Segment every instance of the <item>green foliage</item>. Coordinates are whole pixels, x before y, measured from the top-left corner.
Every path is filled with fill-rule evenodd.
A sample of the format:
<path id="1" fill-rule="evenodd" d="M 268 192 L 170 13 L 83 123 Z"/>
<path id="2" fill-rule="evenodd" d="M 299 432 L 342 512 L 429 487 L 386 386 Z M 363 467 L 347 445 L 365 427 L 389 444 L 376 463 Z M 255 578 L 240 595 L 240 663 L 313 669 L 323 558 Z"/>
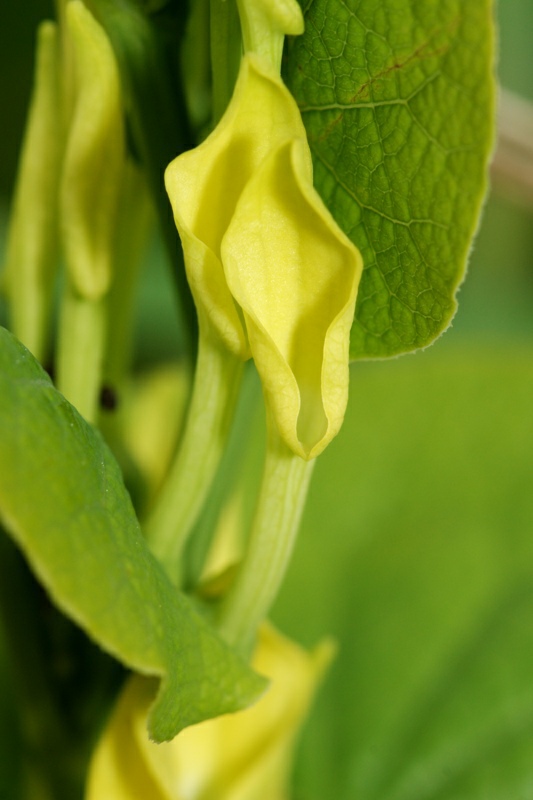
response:
<path id="1" fill-rule="evenodd" d="M 275 613 L 278 625 L 310 644 L 326 629 L 338 637 L 341 649 L 305 739 L 301 765 L 300 796 L 315 800 L 330 796 L 343 800 L 501 800 L 529 796 L 531 777 L 531 732 L 533 728 L 533 639 L 531 621 L 533 606 L 533 499 L 529 488 L 533 471 L 531 399 L 533 379 L 529 349 L 513 355 L 508 350 L 454 348 L 439 357 L 437 352 L 384 366 L 359 366 L 351 386 L 357 394 L 340 436 L 318 464 L 295 558 Z M 348 468 L 355 454 L 364 454 L 365 470 Z"/>
<path id="2" fill-rule="evenodd" d="M 417 363 L 359 367 L 345 429 L 318 465 L 297 557 L 276 613 L 283 629 L 312 644 L 326 632 L 338 636 L 342 650 L 303 745 L 298 788 L 307 800 L 352 800 L 513 800 L 530 792 L 533 716 L 531 615 L 533 611 L 530 477 L 532 472 L 530 403 L 533 373 L 523 360 L 496 357 L 492 353 Z M 339 224 L 361 251 L 365 266 L 351 338 L 351 359 L 388 357 L 427 346 L 449 325 L 485 190 L 487 162 L 493 137 L 493 31 L 490 0 L 301 0 L 306 20 L 305 34 L 288 42 L 284 77 L 302 112 L 314 160 L 314 184 Z M 247 706 L 266 685 L 217 635 L 199 604 L 175 588 L 145 543 L 118 467 L 102 438 L 59 393 L 25 347 L 0 328 L 0 520 L 55 603 L 96 642 L 128 666 L 155 679 L 150 731 L 157 741 L 171 738 L 186 725 Z M 167 163 L 204 131 L 206 98 L 199 118 L 188 120 L 184 89 L 208 88 L 207 1 L 184 39 L 187 3 L 180 0 L 94 0 L 89 4 L 109 36 L 121 73 L 128 152 L 148 177 L 182 301 L 182 352 L 194 357 L 195 315 L 161 178 Z M 188 551 L 188 590 L 195 591 L 213 530 L 236 499 L 250 505 L 258 487 L 250 451 L 226 458 Z M 217 1 L 211 28 L 214 65 L 213 102 L 217 118 L 227 102 L 233 69 L 217 69 L 241 51 L 234 0 Z M 10 696 L 0 693 L 0 750 L 13 765 L 0 790 L 13 793 L 29 745 Z M 139 303 L 147 321 L 142 346 L 155 336 L 160 353 L 164 348 L 160 320 L 166 285 L 150 308 L 151 271 Z M 233 563 L 215 590 L 233 578 Z M 0 675 L 8 646 L 0 642 Z M 238 424 L 236 436 L 248 440 L 248 430 Z M 48 735 L 52 715 L 41 714 Z M 501 468 L 509 453 L 513 468 Z M 33 636 L 22 624 L 22 638 Z"/>
<path id="3" fill-rule="evenodd" d="M 469 248 L 486 188 L 486 169 L 492 141 L 494 104 L 492 3 L 488 0 L 315 0 L 305 3 L 306 33 L 292 42 L 287 63 L 287 81 L 300 106 L 313 155 L 316 187 L 341 227 L 361 250 L 365 264 L 351 340 L 352 359 L 392 356 L 429 345 L 448 325 L 456 309 L 455 292 L 463 277 Z"/>
<path id="4" fill-rule="evenodd" d="M 0 328 L 0 520 L 24 552 L 31 565 L 57 605 L 112 654 L 137 671 L 162 678 L 160 691 L 150 716 L 151 733 L 156 740 L 170 739 L 186 726 L 215 715 L 236 710 L 249 704 L 264 689 L 264 680 L 253 673 L 218 637 L 189 600 L 172 586 L 159 564 L 147 549 L 116 463 L 101 437 L 57 391 L 31 354 L 8 332 Z"/>

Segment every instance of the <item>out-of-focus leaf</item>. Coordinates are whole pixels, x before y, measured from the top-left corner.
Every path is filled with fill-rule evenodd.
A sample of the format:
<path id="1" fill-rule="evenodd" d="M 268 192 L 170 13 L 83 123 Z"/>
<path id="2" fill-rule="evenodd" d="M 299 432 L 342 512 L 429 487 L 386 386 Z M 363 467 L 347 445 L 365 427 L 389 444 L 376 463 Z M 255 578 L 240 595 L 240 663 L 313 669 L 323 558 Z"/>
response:
<path id="1" fill-rule="evenodd" d="M 492 0 L 309 0 L 303 3 L 307 31 L 291 43 L 286 69 L 287 83 L 299 103 L 313 155 L 316 187 L 339 224 L 361 250 L 365 264 L 351 340 L 351 358 L 385 357 L 423 347 L 433 341 L 448 325 L 456 309 L 455 292 L 464 274 L 466 260 L 485 190 L 487 165 L 493 134 L 494 79 L 492 74 L 493 42 Z"/>
<path id="2" fill-rule="evenodd" d="M 162 678 L 160 690 L 150 716 L 150 734 L 157 740 L 169 739 L 187 725 L 246 706 L 260 694 L 265 684 L 220 640 L 187 598 L 176 590 L 146 546 L 114 458 L 99 435 L 55 389 L 32 355 L 7 331 L 0 328 L 0 520 L 24 552 L 30 564 L 58 606 L 112 654 L 137 671 Z"/>
<path id="3" fill-rule="evenodd" d="M 340 655 L 318 701 L 317 712 L 306 736 L 300 764 L 300 795 L 310 800 L 332 797 L 344 800 L 504 800 L 528 796 L 533 782 L 532 738 L 533 728 L 533 497 L 530 484 L 533 473 L 532 353 L 451 350 L 443 356 L 426 355 L 388 365 L 362 365 L 353 371 L 352 397 L 343 432 L 318 463 L 294 561 L 275 614 L 278 625 L 309 644 L 328 632 L 339 637 Z"/>

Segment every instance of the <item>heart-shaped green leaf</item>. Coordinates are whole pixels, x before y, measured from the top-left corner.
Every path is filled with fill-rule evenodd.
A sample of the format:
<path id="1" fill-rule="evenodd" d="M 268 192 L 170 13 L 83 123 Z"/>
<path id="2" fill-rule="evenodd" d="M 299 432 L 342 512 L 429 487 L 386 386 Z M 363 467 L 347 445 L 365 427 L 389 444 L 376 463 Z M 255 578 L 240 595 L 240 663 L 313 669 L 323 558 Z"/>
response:
<path id="1" fill-rule="evenodd" d="M 253 701 L 262 691 L 266 683 L 221 641 L 190 601 L 176 590 L 146 546 L 116 462 L 101 437 L 58 392 L 29 352 L 6 329 L 0 329 L 0 521 L 25 553 L 29 563 L 58 606 L 104 648 L 136 671 L 163 679 L 149 720 L 151 736 L 158 741 L 170 739 L 186 726 L 217 715 L 238 710 Z"/>
<path id="2" fill-rule="evenodd" d="M 289 50 L 286 78 L 302 112 L 314 160 L 316 187 L 339 224 L 361 251 L 365 265 L 351 338 L 351 358 L 385 357 L 427 346 L 447 327 L 456 309 L 455 293 L 463 276 L 486 185 L 486 170 L 493 134 L 494 81 L 492 71 L 494 39 L 490 0 L 307 0 L 304 4 L 306 34 L 293 40 Z"/>

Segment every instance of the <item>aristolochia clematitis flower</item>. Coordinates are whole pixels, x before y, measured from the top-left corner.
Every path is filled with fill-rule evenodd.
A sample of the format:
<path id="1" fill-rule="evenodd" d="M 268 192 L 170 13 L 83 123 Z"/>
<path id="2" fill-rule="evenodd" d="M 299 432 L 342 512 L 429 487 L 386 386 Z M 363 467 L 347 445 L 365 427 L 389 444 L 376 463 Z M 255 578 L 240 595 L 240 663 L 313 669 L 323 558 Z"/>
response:
<path id="1" fill-rule="evenodd" d="M 200 318 L 214 328 L 230 350 L 244 358 L 249 357 L 248 343 L 241 316 L 228 288 L 221 260 L 221 244 L 243 189 L 272 149 L 292 137 L 305 135 L 298 110 L 291 96 L 276 76 L 263 69 L 259 59 L 248 56 L 243 59 L 239 76 L 232 99 L 225 114 L 214 132 L 198 147 L 178 157 L 167 168 L 165 179 L 177 226 L 183 245 L 187 274 Z"/>
<path id="2" fill-rule="evenodd" d="M 340 230 L 313 188 L 310 157 L 305 139 L 294 139 L 285 143 L 268 156 L 246 186 L 222 243 L 222 257 L 228 286 L 243 312 L 252 352 L 261 377 L 266 398 L 284 440 L 294 452 L 307 459 L 317 456 L 338 431 L 342 423 L 348 391 L 349 336 L 352 323 L 359 275 L 357 251 Z"/>
<path id="3" fill-rule="evenodd" d="M 278 75 L 260 58 L 249 53 L 243 59 L 234 94 L 226 113 L 215 130 L 199 147 L 177 158 L 167 169 L 166 183 L 184 250 L 187 273 L 203 328 L 212 329 L 234 353 L 244 358 L 252 353 L 263 383 L 266 398 L 281 437 L 293 452 L 307 459 L 319 454 L 341 427 L 347 400 L 349 335 L 362 266 L 360 253 L 341 231 L 313 187 L 311 159 L 304 128 L 296 103 Z"/>
<path id="4" fill-rule="evenodd" d="M 89 772 L 86 800 L 109 798 L 116 800 L 229 800 L 285 800 L 289 795 L 289 783 L 295 739 L 306 716 L 318 683 L 332 656 L 332 645 L 326 641 L 310 654 L 265 624 L 261 630 L 253 667 L 271 679 L 271 684 L 263 697 L 253 706 L 241 712 L 216 718 L 184 730 L 171 742 L 159 745 L 149 742 L 146 731 L 146 720 L 149 706 L 153 698 L 153 685 L 149 679 L 136 676 L 127 684 L 93 757 Z"/>

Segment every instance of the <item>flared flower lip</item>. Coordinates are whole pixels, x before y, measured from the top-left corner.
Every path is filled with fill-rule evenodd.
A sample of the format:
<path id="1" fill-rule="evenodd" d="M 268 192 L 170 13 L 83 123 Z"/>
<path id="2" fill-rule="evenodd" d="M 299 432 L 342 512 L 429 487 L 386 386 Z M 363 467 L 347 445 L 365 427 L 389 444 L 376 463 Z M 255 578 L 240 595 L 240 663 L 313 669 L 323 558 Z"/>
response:
<path id="1" fill-rule="evenodd" d="M 284 149 L 289 149 L 293 173 L 299 190 L 314 212 L 319 216 L 339 245 L 347 251 L 347 255 L 351 257 L 353 266 L 351 278 L 346 283 L 347 295 L 345 301 L 331 320 L 326 330 L 322 352 L 321 387 L 323 397 L 329 393 L 323 391 L 328 381 L 328 355 L 335 333 L 341 328 L 347 328 L 345 362 L 346 374 L 342 383 L 337 388 L 344 396 L 326 404 L 330 408 L 324 408 L 327 421 L 327 427 L 322 437 L 310 447 L 305 447 L 298 437 L 296 423 L 293 435 L 283 437 L 292 450 L 306 460 L 312 459 L 319 455 L 340 429 L 347 400 L 348 384 L 349 332 L 353 320 L 359 284 L 363 268 L 363 262 L 360 252 L 340 228 L 314 188 L 312 182 L 306 180 L 304 164 L 307 148 L 307 140 L 298 137 L 285 140 L 268 158 L 276 158 Z M 298 398 L 298 404 L 295 413 L 296 420 L 301 410 L 301 395 L 297 380 L 289 363 L 266 326 L 252 308 L 242 306 L 246 318 L 247 315 L 267 339 L 286 369 L 287 381 L 291 383 L 293 396 Z M 225 236 L 222 241 L 222 263 L 224 264 L 224 254 Z M 234 217 L 238 216 L 241 195 Z M 342 413 L 334 412 L 341 405 Z"/>

